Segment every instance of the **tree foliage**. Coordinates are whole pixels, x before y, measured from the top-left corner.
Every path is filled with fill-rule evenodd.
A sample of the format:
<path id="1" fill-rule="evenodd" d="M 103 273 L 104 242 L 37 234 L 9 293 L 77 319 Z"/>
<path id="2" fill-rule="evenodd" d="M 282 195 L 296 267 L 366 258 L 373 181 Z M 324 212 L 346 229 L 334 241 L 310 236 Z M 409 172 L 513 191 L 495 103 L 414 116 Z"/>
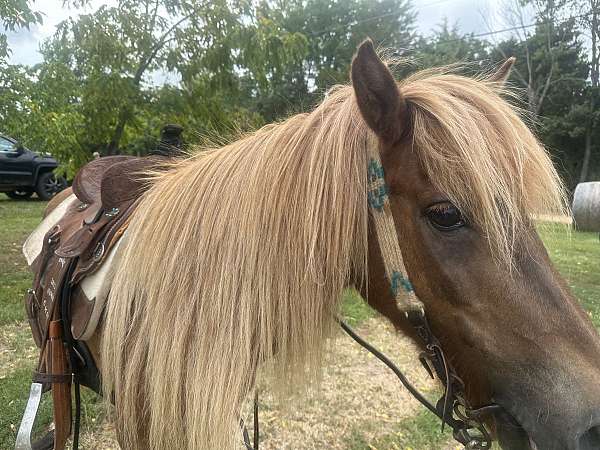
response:
<path id="1" fill-rule="evenodd" d="M 488 59 L 488 55 L 489 51 L 487 43 L 470 35 L 464 35 L 460 33 L 456 25 L 451 26 L 445 19 L 435 31 L 433 35 L 427 38 L 421 37 L 418 42 L 416 47 L 415 54 L 417 60 L 422 67 L 434 67 L 450 65 L 458 63 L 472 63 L 469 69 L 473 70 L 478 69 L 482 69 Z"/>
<path id="2" fill-rule="evenodd" d="M 186 127 L 188 141 L 207 135 L 225 138 L 311 107 L 330 86 L 348 80 L 348 67 L 357 44 L 368 35 L 379 45 L 417 62 L 402 69 L 405 74 L 417 68 L 469 62 L 463 69 L 468 73 L 484 70 L 510 56 L 518 57 L 511 82 L 523 90 L 523 106 L 530 112 L 539 135 L 561 162 L 564 174 L 571 187 L 580 178 L 582 162 L 589 149 L 590 177 L 599 171 L 597 109 L 592 98 L 597 89 L 593 81 L 594 58 L 582 36 L 594 35 L 597 25 L 590 16 L 567 14 L 576 9 L 592 12 L 597 0 L 518 0 L 522 3 L 536 3 L 537 25 L 523 34 L 494 44 L 462 33 L 444 20 L 431 37 L 419 36 L 415 31 L 416 14 L 410 0 L 259 0 L 119 0 L 115 6 L 106 6 L 64 21 L 41 47 L 43 62 L 34 67 L 4 65 L 0 70 L 0 114 L 5 132 L 18 138 L 34 149 L 54 153 L 72 175 L 94 152 L 144 154 L 155 145 L 158 131 L 164 123 L 176 122 Z M 0 17 L 9 28 L 41 21 L 26 0 L 12 0 L 12 4 L 25 12 L 17 17 L 12 9 L 0 9 Z M 89 0 L 72 0 L 65 3 L 75 7 L 88 5 Z"/>

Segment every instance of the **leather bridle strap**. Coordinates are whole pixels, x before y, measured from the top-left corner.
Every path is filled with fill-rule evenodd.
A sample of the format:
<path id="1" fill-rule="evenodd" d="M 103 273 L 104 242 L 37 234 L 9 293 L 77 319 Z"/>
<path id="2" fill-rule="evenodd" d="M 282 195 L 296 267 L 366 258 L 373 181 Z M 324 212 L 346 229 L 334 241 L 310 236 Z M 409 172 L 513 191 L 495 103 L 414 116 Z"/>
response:
<path id="1" fill-rule="evenodd" d="M 413 311 L 423 311 L 424 306 L 416 296 L 412 285 L 409 280 L 404 264 L 389 199 L 388 190 L 384 176 L 384 171 L 377 144 L 373 137 L 366 138 L 374 142 L 367 142 L 367 155 L 368 161 L 367 174 L 368 178 L 367 193 L 367 199 L 370 213 L 377 237 L 381 254 L 384 264 L 386 275 L 391 287 L 392 294 L 400 310 L 406 313 Z"/>
<path id="2" fill-rule="evenodd" d="M 368 173 L 367 197 L 370 215 L 376 232 L 377 239 L 384 265 L 386 276 L 391 288 L 391 293 L 399 310 L 403 312 L 421 339 L 425 350 L 420 356 L 420 361 L 432 377 L 435 373 L 445 387 L 445 393 L 435 407 L 417 391 L 387 357 L 358 336 L 344 323 L 340 321 L 342 328 L 356 341 L 392 369 L 402 383 L 416 399 L 442 420 L 442 427 L 447 423 L 453 430 L 455 439 L 465 445 L 466 449 L 488 450 L 491 446 L 491 439 L 483 423 L 479 417 L 470 416 L 473 411 L 466 400 L 464 393 L 464 384 L 447 360 L 440 344 L 431 331 L 427 321 L 423 303 L 417 297 L 405 268 L 389 198 L 389 190 L 386 183 L 377 140 L 374 136 L 369 135 L 366 141 Z M 475 428 L 479 433 L 473 435 L 468 432 Z"/>

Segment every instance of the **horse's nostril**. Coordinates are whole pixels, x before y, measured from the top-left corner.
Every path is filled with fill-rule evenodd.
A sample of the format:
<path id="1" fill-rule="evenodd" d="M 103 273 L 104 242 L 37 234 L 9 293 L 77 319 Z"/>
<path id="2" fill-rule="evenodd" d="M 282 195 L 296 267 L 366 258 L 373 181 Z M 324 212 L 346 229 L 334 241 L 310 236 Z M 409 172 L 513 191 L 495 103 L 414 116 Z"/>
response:
<path id="1" fill-rule="evenodd" d="M 577 450 L 587 450 L 600 449 L 600 426 L 596 426 L 591 428 L 581 436 L 579 440 Z"/>

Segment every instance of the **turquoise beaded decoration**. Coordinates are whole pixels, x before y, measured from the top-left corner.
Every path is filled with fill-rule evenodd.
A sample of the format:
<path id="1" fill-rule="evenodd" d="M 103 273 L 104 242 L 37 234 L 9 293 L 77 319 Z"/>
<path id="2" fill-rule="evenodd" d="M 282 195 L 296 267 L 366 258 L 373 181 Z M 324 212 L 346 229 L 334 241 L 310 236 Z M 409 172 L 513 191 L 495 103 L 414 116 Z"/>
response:
<path id="1" fill-rule="evenodd" d="M 394 296 L 398 294 L 400 288 L 402 288 L 405 292 L 410 293 L 414 292 L 413 286 L 409 280 L 403 276 L 401 272 L 394 270 L 391 277 L 391 289 Z"/>
<path id="2" fill-rule="evenodd" d="M 385 201 L 388 195 L 388 190 L 384 178 L 384 171 L 380 162 L 373 158 L 371 158 L 368 165 L 368 177 L 369 185 L 368 198 L 369 206 L 378 211 L 383 209 Z"/>

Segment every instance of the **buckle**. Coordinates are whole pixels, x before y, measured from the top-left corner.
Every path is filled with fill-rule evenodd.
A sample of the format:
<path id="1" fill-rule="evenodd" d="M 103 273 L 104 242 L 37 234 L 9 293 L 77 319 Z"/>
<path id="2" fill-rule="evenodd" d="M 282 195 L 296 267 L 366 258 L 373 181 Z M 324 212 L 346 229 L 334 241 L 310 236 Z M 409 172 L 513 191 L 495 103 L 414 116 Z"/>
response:
<path id="1" fill-rule="evenodd" d="M 474 435 L 469 432 L 470 428 L 464 427 L 466 428 L 454 429 L 453 434 L 454 439 L 464 445 L 466 450 L 487 450 L 491 449 L 492 441 L 490 436 L 485 428 L 475 428 L 479 434 Z"/>

